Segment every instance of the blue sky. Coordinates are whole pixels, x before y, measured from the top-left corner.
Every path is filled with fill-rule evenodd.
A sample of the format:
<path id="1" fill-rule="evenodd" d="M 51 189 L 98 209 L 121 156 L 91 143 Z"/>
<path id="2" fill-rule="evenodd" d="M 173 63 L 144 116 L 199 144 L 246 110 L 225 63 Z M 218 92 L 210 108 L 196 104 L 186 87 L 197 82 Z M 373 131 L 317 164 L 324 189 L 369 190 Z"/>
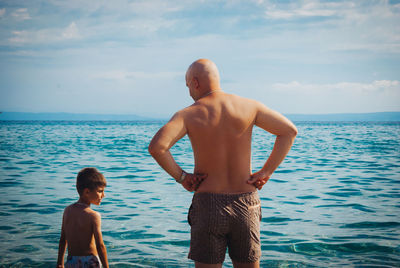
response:
<path id="1" fill-rule="evenodd" d="M 120 0 L 106 1 L 56 0 L 36 1 L 0 0 L 0 111 L 132 114 L 156 117 L 169 117 L 176 111 L 192 103 L 183 77 L 189 64 L 199 58 L 210 58 L 220 68 L 222 88 L 228 92 L 259 100 L 268 106 L 285 114 L 296 113 L 336 113 L 400 111 L 400 1 L 369 0 L 349 1 L 268 1 L 232 0 L 174 1 L 150 0 L 136 1 Z"/>

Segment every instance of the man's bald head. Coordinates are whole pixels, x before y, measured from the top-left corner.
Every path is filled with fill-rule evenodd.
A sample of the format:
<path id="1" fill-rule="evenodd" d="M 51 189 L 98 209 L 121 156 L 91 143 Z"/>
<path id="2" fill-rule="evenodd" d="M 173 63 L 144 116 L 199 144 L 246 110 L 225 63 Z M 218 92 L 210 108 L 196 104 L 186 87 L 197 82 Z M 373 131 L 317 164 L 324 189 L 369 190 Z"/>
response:
<path id="1" fill-rule="evenodd" d="M 220 89 L 220 81 L 219 72 L 217 67 L 213 61 L 206 59 L 199 59 L 192 63 L 189 67 L 186 74 L 186 80 L 191 81 L 192 79 L 196 79 L 198 84 L 202 91 L 207 92 L 213 90 Z"/>

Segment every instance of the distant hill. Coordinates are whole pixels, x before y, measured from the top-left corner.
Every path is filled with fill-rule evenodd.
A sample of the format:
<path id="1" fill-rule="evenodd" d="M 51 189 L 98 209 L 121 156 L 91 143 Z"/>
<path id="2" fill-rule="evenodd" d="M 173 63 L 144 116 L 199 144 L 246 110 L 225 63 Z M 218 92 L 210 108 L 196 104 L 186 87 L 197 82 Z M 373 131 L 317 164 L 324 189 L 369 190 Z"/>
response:
<path id="1" fill-rule="evenodd" d="M 50 120 L 61 121 L 63 120 L 68 121 L 127 121 L 145 121 L 154 120 L 156 119 L 141 116 L 133 115 L 94 114 L 86 114 L 64 113 L 34 113 L 12 112 L 2 112 L 0 115 L 0 120 L 27 120 L 27 121 L 31 120 L 52 121 Z"/>
<path id="2" fill-rule="evenodd" d="M 152 118 L 134 115 L 103 114 L 85 114 L 63 113 L 33 113 L 11 112 L 2 112 L 0 115 L 0 120 L 36 120 L 49 121 L 53 120 L 80 121 L 144 121 L 161 120 L 158 118 Z M 365 121 L 400 121 L 400 112 L 380 112 L 378 113 L 359 113 L 325 114 L 284 114 L 293 121 Z"/>
<path id="3" fill-rule="evenodd" d="M 359 113 L 325 114 L 288 114 L 286 115 L 290 120 L 295 121 L 362 121 L 400 121 L 400 112 L 379 112 L 375 113 Z"/>

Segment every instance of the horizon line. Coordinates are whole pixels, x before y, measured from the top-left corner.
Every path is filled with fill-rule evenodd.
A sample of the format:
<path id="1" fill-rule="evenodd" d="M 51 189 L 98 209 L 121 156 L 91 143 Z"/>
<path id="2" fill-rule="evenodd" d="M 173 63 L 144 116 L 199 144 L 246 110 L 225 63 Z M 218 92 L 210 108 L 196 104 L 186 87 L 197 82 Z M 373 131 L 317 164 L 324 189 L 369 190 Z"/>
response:
<path id="1" fill-rule="evenodd" d="M 80 113 L 56 112 L 0 112 L 0 121 L 165 121 L 169 119 L 169 117 L 163 116 L 145 116 L 134 114 L 102 114 Z M 311 121 L 316 122 L 320 121 L 351 122 L 369 122 L 373 121 L 378 122 L 400 122 L 400 111 L 393 112 L 379 112 L 357 113 L 338 113 L 316 114 L 282 114 L 292 121 Z"/>
<path id="2" fill-rule="evenodd" d="M 150 116 L 144 115 L 139 114 L 141 113 L 112 113 L 90 112 L 32 112 L 10 111 L 0 111 L 0 114 L 7 113 L 31 114 L 60 114 L 81 115 L 103 115 L 124 116 L 131 116 L 148 117 Z M 369 112 L 340 112 L 318 113 L 290 113 L 278 112 L 282 114 L 289 115 L 308 115 L 312 116 L 317 115 L 334 115 L 355 114 L 372 114 L 393 113 L 400 113 L 400 110 L 396 111 L 391 111 Z"/>

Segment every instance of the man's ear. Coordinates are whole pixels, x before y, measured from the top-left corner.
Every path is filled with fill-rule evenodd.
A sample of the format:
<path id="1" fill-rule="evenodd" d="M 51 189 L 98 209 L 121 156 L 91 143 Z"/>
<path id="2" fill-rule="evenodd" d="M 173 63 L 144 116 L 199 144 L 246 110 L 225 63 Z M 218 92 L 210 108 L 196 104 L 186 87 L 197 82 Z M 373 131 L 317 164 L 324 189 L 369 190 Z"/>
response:
<path id="1" fill-rule="evenodd" d="M 193 77 L 193 82 L 196 89 L 199 89 L 200 85 L 199 81 L 197 77 Z"/>

